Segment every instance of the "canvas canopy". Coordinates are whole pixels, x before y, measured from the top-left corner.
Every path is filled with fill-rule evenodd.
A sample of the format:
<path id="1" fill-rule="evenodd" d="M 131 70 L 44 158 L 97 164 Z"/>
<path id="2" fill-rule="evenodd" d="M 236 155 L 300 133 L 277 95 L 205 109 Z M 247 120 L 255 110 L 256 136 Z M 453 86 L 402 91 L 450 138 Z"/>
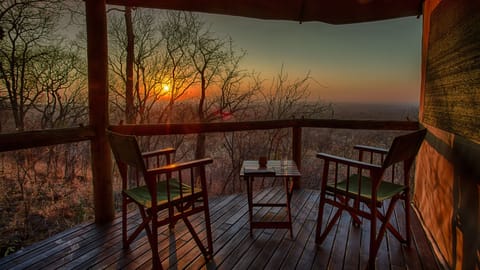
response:
<path id="1" fill-rule="evenodd" d="M 423 0 L 106 0 L 107 4 L 126 6 L 202 12 L 229 15 L 249 17 L 261 19 L 290 20 L 302 22 L 313 21 L 319 21 L 334 24 L 340 24 L 355 23 L 387 19 L 410 16 L 416 16 L 421 15 Z"/>

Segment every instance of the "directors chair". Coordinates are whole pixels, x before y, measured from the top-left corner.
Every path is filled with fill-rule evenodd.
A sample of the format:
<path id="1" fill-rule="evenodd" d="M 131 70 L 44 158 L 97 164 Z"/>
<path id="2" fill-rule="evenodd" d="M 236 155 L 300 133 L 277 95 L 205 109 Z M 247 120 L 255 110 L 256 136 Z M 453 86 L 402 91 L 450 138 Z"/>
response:
<path id="1" fill-rule="evenodd" d="M 172 229 L 178 220 L 183 220 L 200 250 L 207 259 L 211 259 L 213 255 L 213 249 L 205 169 L 206 165 L 212 163 L 212 159 L 207 158 L 186 162 L 172 163 L 170 156 L 176 149 L 170 148 L 141 154 L 136 137 L 107 131 L 110 144 L 122 179 L 122 238 L 124 248 L 128 248 L 134 239 L 145 229 L 152 252 L 153 269 L 162 269 L 160 258 L 158 252 L 158 230 L 160 226 L 169 225 Z M 207 241 L 207 249 L 203 244 L 187 217 L 204 212 Z M 127 206 L 131 203 L 137 204 L 142 221 L 132 233 L 128 235 Z M 158 162 L 163 154 L 167 163 L 161 166 Z"/>
<path id="2" fill-rule="evenodd" d="M 427 131 L 425 129 L 394 138 L 390 150 L 379 148 L 359 145 L 354 147 L 359 151 L 359 160 L 353 160 L 318 152 L 317 157 L 323 160 L 323 168 L 318 217 L 316 231 L 316 243 L 321 244 L 344 211 L 348 212 L 352 218 L 354 226 L 359 226 L 362 222 L 360 217 L 370 220 L 369 255 L 368 268 L 373 269 L 375 265 L 375 259 L 384 235 L 387 229 L 401 242 L 410 245 L 411 240 L 410 229 L 410 170 Z M 404 236 L 396 229 L 392 225 L 389 220 L 395 208 L 396 202 L 400 200 L 404 201 L 406 221 L 406 231 Z M 325 208 L 325 204 L 329 204 L 337 209 L 330 220 L 327 220 L 325 227 L 322 232 L 323 213 Z M 403 164 L 402 177 L 395 176 L 396 164 Z M 380 209 L 383 204 L 388 205 L 384 214 Z M 369 158 L 368 162 L 363 161 L 366 153 Z M 377 219 L 381 223 L 377 234 Z M 376 159 L 380 165 L 372 164 Z"/>

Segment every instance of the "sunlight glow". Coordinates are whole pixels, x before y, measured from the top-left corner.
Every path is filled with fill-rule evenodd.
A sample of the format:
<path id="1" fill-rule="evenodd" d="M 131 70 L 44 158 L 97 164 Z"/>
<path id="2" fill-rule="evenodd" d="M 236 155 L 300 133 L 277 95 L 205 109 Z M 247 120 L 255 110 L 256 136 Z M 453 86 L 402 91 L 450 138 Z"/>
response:
<path id="1" fill-rule="evenodd" d="M 162 90 L 165 94 L 166 93 L 170 91 L 170 86 L 167 84 L 163 84 L 162 86 Z"/>

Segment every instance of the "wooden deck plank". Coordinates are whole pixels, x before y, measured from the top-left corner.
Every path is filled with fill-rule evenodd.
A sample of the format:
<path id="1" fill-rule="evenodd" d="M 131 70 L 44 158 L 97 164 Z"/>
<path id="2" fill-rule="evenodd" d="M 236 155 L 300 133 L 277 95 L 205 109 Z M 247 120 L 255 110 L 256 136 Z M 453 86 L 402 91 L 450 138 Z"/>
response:
<path id="1" fill-rule="evenodd" d="M 233 269 L 235 266 L 241 259 L 248 258 L 245 254 L 247 253 L 250 248 L 262 234 L 263 229 L 255 229 L 252 236 L 249 235 L 249 230 L 248 215 L 247 213 L 244 217 L 245 224 L 242 222 L 247 232 L 245 236 L 236 248 L 231 248 L 232 252 L 225 257 L 223 261 L 219 262 L 219 269 Z M 261 200 L 264 202 L 276 202 L 279 198 L 272 195 L 276 195 L 280 196 L 284 190 L 279 188 L 275 188 L 274 192 L 270 192 Z M 254 211 L 258 218 L 266 214 L 271 209 L 268 207 L 261 208 L 255 208 Z"/>
<path id="2" fill-rule="evenodd" d="M 426 235 L 421 226 L 419 219 L 415 215 L 413 210 L 410 216 L 412 216 L 411 221 L 412 221 L 411 228 L 412 226 L 413 241 L 412 245 L 409 249 L 413 254 L 416 250 L 419 260 L 422 264 L 423 269 L 436 269 L 440 268 L 438 261 L 435 258 L 431 245 L 428 240 Z"/>
<path id="3" fill-rule="evenodd" d="M 388 241 L 390 245 L 390 254 L 400 254 L 403 256 L 391 256 L 390 258 L 392 269 L 398 267 L 405 267 L 406 263 L 404 258 L 406 256 L 403 252 L 405 244 L 400 243 L 392 234 L 388 233 L 386 235 Z M 391 218 L 391 222 L 395 227 L 399 229 L 399 231 L 404 237 L 406 236 L 404 212 L 404 205 L 403 201 L 399 201 Z M 401 221 L 398 217 L 402 217 Z"/>
<path id="4" fill-rule="evenodd" d="M 116 231 L 120 227 L 116 227 L 119 222 L 115 221 L 110 224 L 105 226 L 88 226 L 84 232 L 79 234 L 74 238 L 63 241 L 62 239 L 53 242 L 50 249 L 42 251 L 39 255 L 28 257 L 31 260 L 26 260 L 16 265 L 20 269 L 39 269 L 49 267 L 53 264 L 52 268 L 58 267 L 69 261 L 76 259 L 75 254 L 91 244 L 94 246 L 97 241 L 102 241 L 101 237 L 104 235 L 108 235 L 112 236 L 112 233 Z"/>
<path id="5" fill-rule="evenodd" d="M 284 237 L 275 251 L 270 258 L 265 268 L 274 269 L 278 269 L 280 268 L 288 253 L 292 247 L 295 240 L 288 237 Z M 297 211 L 296 220 L 300 221 L 305 220 L 308 215 L 307 209 L 301 205 Z M 294 226 L 293 231 L 294 237 L 298 237 L 299 233 L 303 228 L 300 226 Z M 302 202 L 305 203 L 305 201 Z"/>
<path id="6" fill-rule="evenodd" d="M 51 255 L 59 253 L 70 246 L 70 245 L 74 245 L 82 240 L 81 235 L 88 232 L 88 230 L 94 228 L 86 224 L 81 224 L 78 229 L 74 229 L 70 231 L 72 233 L 61 233 L 49 239 L 49 241 L 42 241 L 31 246 L 25 249 L 20 250 L 13 254 L 2 259 L 2 267 L 5 267 L 5 269 L 11 269 L 15 268 L 20 269 L 23 267 L 33 264 L 39 261 L 43 257 L 48 258 L 48 253 Z"/>
<path id="7" fill-rule="evenodd" d="M 210 212 L 214 245 L 214 257 L 212 261 L 205 260 L 183 223 L 179 222 L 172 233 L 166 227 L 161 229 L 159 235 L 159 251 L 163 266 L 167 269 L 294 269 L 364 269 L 368 259 L 368 242 L 369 222 L 365 221 L 360 228 L 354 228 L 351 224 L 351 217 L 346 213 L 342 214 L 339 226 L 335 226 L 322 245 L 315 245 L 315 230 L 319 196 L 317 190 L 296 190 L 292 198 L 292 214 L 294 234 L 293 240 L 286 229 L 255 229 L 251 238 L 249 232 L 247 199 L 245 194 L 236 194 L 210 199 Z M 0 260 L 0 269 L 142 269 L 151 269 L 151 251 L 146 237 L 144 233 L 132 243 L 129 249 L 123 249 L 121 241 L 121 218 L 117 218 L 108 226 L 98 226 L 94 224 L 84 224 L 68 230 Z M 410 249 L 401 244 L 391 235 L 387 233 L 377 259 L 377 268 L 394 269 L 440 269 L 417 217 L 412 213 L 412 224 L 413 240 Z M 283 189 L 270 188 L 256 193 L 255 199 L 277 202 L 283 199 Z M 206 237 L 203 212 L 191 218 L 191 222 L 203 241 Z M 276 217 L 284 215 L 282 211 L 266 207 L 255 210 L 261 216 L 271 215 Z M 396 210 L 391 222 L 404 230 L 404 217 L 402 211 Z M 332 208 L 327 206 L 324 214 L 324 219 L 332 214 Z M 138 214 L 133 213 L 129 216 L 133 220 L 139 220 Z"/>
<path id="8" fill-rule="evenodd" d="M 84 232 L 85 228 L 89 226 L 89 224 L 82 224 L 75 227 L 68 229 L 49 238 L 50 241 L 43 241 L 35 243 L 30 246 L 26 249 L 22 249 L 12 254 L 7 257 L 2 258 L 2 266 L 8 267 L 12 267 L 18 264 L 23 261 L 28 257 L 32 257 L 33 258 L 45 251 L 50 249 L 55 246 L 55 242 L 66 241 L 70 239 L 74 239 Z"/>
<path id="9" fill-rule="evenodd" d="M 229 255 L 231 251 L 235 249 L 245 237 L 248 237 L 249 231 L 246 227 L 248 220 L 247 212 L 248 210 L 246 203 L 243 203 L 236 206 L 243 205 L 238 211 L 243 213 L 235 223 L 229 225 L 225 224 L 219 224 L 218 227 L 222 227 L 222 230 L 217 230 L 218 234 L 214 235 L 214 244 L 215 248 L 216 246 L 213 264 L 218 265 Z M 205 261 L 200 257 L 195 263 L 200 267 Z M 243 196 L 243 200 L 246 201 L 246 196 L 247 195 Z M 215 225 L 213 229 L 215 232 Z"/>
<path id="10" fill-rule="evenodd" d="M 265 267 L 269 269 L 279 269 L 284 260 L 292 245 L 299 233 L 300 229 L 297 222 L 294 221 L 293 232 L 294 239 L 290 239 L 290 234 L 285 231 L 277 247 L 273 253 L 271 257 L 267 258 L 268 262 Z M 302 192 L 304 193 L 297 192 L 298 196 L 295 199 L 295 203 L 293 204 L 292 211 L 295 215 L 294 220 L 297 220 L 301 222 L 303 213 L 303 206 L 307 200 L 306 195 L 300 195 L 306 193 Z"/>
<path id="11" fill-rule="evenodd" d="M 264 245 L 262 249 L 256 259 L 251 264 L 261 269 L 265 268 L 265 266 L 268 262 L 270 258 L 276 250 L 283 238 L 290 236 L 286 236 L 289 232 L 285 230 L 274 230 L 270 238 Z M 310 196 L 307 192 L 301 191 L 294 193 L 292 203 L 292 214 L 293 226 L 301 226 L 302 221 L 298 218 L 298 214 L 305 204 Z M 270 233 L 268 229 L 263 233 Z M 296 235 L 293 236 L 296 238 Z"/>
<path id="12" fill-rule="evenodd" d="M 167 266 L 174 269 L 182 268 L 196 261 L 201 264 L 206 262 L 198 248 L 194 245 L 191 249 L 191 252 L 188 252 L 188 249 L 181 250 L 177 250 L 177 253 L 186 255 L 177 257 L 176 260 L 170 260 L 174 262 L 172 265 Z M 234 208 L 226 212 L 222 219 L 217 220 L 217 222 L 212 222 L 213 231 L 219 232 L 222 230 L 216 230 L 215 227 L 223 224 L 232 225 L 236 223 L 237 220 L 243 216 L 246 216 L 248 210 L 245 204 L 239 203 L 234 205 Z M 255 197 L 256 199 L 261 200 L 272 197 L 275 197 L 275 193 L 269 193 L 268 191 L 264 191 L 259 193 Z M 203 233 L 198 236 L 202 239 L 206 238 L 206 234 Z M 216 236 L 213 234 L 214 246 L 215 244 Z M 241 201 L 246 200 L 246 195 L 244 198 L 242 195 Z M 231 213 L 235 213 L 232 217 Z M 166 268 L 166 266 L 163 267 Z"/>
<path id="13" fill-rule="evenodd" d="M 316 222 L 309 220 L 308 221 L 308 217 L 313 210 L 314 206 L 314 201 L 307 200 L 302 208 L 302 212 L 296 220 L 296 224 L 301 224 L 299 232 L 296 236 L 293 244 L 281 266 L 281 269 L 294 269 L 297 265 L 300 258 L 311 235 L 315 230 Z M 311 193 L 308 198 L 313 197 Z"/>
<path id="14" fill-rule="evenodd" d="M 192 240 L 190 233 L 183 222 L 180 222 L 176 225 L 173 233 L 168 230 L 164 230 L 164 239 L 169 239 L 166 241 L 159 240 L 159 245 L 160 257 L 162 261 L 162 266 L 166 269 L 173 267 L 178 264 L 178 261 L 186 251 L 192 250 L 194 248 L 198 250 L 198 254 L 200 254 L 198 248 Z M 214 228 L 217 223 L 222 223 L 226 213 L 228 213 L 230 208 L 236 206 L 242 200 L 241 196 L 236 196 L 234 200 L 229 200 L 227 204 L 223 204 L 223 207 L 214 206 L 210 212 L 213 238 L 215 236 L 215 232 Z M 148 254 L 144 254 L 140 260 L 136 259 L 132 264 L 139 265 L 139 269 L 147 269 L 151 268 L 151 253 L 148 251 Z M 191 220 L 192 226 L 194 226 L 195 230 L 200 233 L 204 231 L 203 218 L 203 212 L 196 215 Z M 206 242 L 206 237 L 203 233 L 198 235 L 205 244 Z M 149 251 L 149 245 L 146 241 L 144 247 Z M 198 225 L 202 222 L 201 226 Z"/>
<path id="15" fill-rule="evenodd" d="M 107 248 L 105 258 L 98 258 L 94 261 L 89 262 L 90 267 L 101 268 L 112 266 L 119 268 L 127 267 L 130 264 L 135 265 L 142 261 L 149 260 L 151 259 L 150 247 L 145 237 L 141 238 L 140 237 L 132 243 L 130 249 L 125 250 L 122 248 L 121 237 L 114 248 Z M 230 196 L 223 199 L 218 199 L 216 198 L 212 199 L 211 216 L 216 215 L 216 211 L 220 210 L 235 198 L 235 196 Z M 163 227 L 160 231 L 159 242 L 160 240 L 159 249 L 160 250 L 167 248 L 169 241 L 161 241 L 161 239 L 165 239 L 167 234 L 167 227 Z M 119 257 L 125 258 L 119 262 L 117 259 Z M 139 219 L 138 215 L 136 219 Z M 134 229 L 132 225 L 131 229 Z"/>
<path id="16" fill-rule="evenodd" d="M 117 218 L 114 222 L 100 226 L 93 226 L 95 233 L 92 235 L 83 235 L 82 238 L 88 239 L 82 247 L 75 250 L 70 256 L 66 256 L 61 260 L 51 260 L 54 262 L 48 265 L 49 268 L 80 269 L 84 269 L 88 265 L 92 264 L 95 261 L 105 261 L 106 258 L 114 252 L 122 251 L 121 224 L 121 219 Z M 134 212 L 130 212 L 127 219 L 137 221 L 139 220 L 138 213 Z M 40 265 L 33 265 L 33 269 L 38 269 Z M 131 232 L 135 227 L 130 227 Z"/>
<path id="17" fill-rule="evenodd" d="M 344 268 L 349 270 L 358 269 L 358 267 L 360 259 L 360 243 L 361 239 L 362 231 L 361 229 L 354 226 L 353 225 L 350 220 L 350 225 L 348 229 L 348 236 L 345 255 L 345 258 L 348 258 L 348 260 L 345 260 L 343 269 Z"/>
<path id="18" fill-rule="evenodd" d="M 311 194 L 314 195 L 310 197 L 310 201 L 312 201 L 312 207 L 310 212 L 305 222 L 313 222 L 313 229 L 306 243 L 305 248 L 298 261 L 296 268 L 299 269 L 311 269 L 317 252 L 317 245 L 315 244 L 316 228 L 316 221 L 318 210 L 319 196 L 316 192 Z"/>
<path id="19" fill-rule="evenodd" d="M 331 254 L 329 259 L 328 266 L 331 269 L 343 269 L 346 248 L 348 236 L 348 228 L 351 223 L 351 219 L 349 215 L 344 211 L 339 220 L 333 229 L 336 233 L 335 234 L 334 242 L 332 247 Z M 341 233 L 343 231 L 346 233 Z"/>
<path id="20" fill-rule="evenodd" d="M 317 246 L 317 252 L 313 262 L 313 266 L 312 269 L 326 269 L 330 256 L 335 236 L 334 233 L 329 233 L 326 237 L 322 244 Z M 323 222 L 327 222 L 334 214 L 334 210 L 332 206 L 326 205 L 325 208 L 323 215 Z M 335 231 L 335 228 L 333 228 L 332 231 Z"/>
<path id="21" fill-rule="evenodd" d="M 255 267 L 253 268 L 263 269 L 265 264 L 267 263 L 270 256 L 268 253 L 275 251 L 279 241 L 285 237 L 289 237 L 289 231 L 284 229 L 266 229 L 261 232 L 258 240 L 254 244 L 252 248 L 245 254 L 244 259 L 237 264 L 234 269 L 245 269 Z M 301 194 L 294 194 L 292 198 L 292 204 L 296 206 L 292 208 L 292 220 L 296 220 L 297 214 L 299 210 L 298 208 L 302 206 L 306 200 L 307 196 L 303 194 L 303 190 Z M 283 202 L 285 199 L 283 198 L 279 200 L 278 199 L 277 203 Z M 283 212 L 277 212 L 278 215 L 283 215 Z"/>
<path id="22" fill-rule="evenodd" d="M 391 244 L 388 240 L 389 238 L 387 235 L 390 233 L 386 232 L 382 239 L 377 255 L 376 264 L 376 268 L 379 269 L 390 269 L 390 257 L 389 250 L 391 246 L 392 242 Z M 383 215 L 385 215 L 387 208 L 389 202 L 385 202 L 380 210 Z M 377 221 L 377 233 L 382 225 L 380 221 Z"/>

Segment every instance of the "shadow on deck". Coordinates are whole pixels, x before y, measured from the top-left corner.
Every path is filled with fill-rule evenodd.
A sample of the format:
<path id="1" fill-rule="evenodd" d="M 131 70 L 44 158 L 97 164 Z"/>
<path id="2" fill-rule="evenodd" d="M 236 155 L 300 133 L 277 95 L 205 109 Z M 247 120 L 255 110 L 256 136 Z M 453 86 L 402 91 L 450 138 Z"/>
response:
<path id="1" fill-rule="evenodd" d="M 292 211 L 294 240 L 290 237 L 287 229 L 255 229 L 253 237 L 249 236 L 248 211 L 246 194 L 236 194 L 211 198 L 210 203 L 214 244 L 214 259 L 210 262 L 206 262 L 190 235 L 183 222 L 179 222 L 172 233 L 165 227 L 160 231 L 159 244 L 160 256 L 164 268 L 215 269 L 295 269 L 364 269 L 368 259 L 368 224 L 366 223 L 359 228 L 352 227 L 348 214 L 342 216 L 339 223 L 321 246 L 314 245 L 316 219 L 319 197 L 318 190 L 299 189 L 295 191 L 292 200 Z M 121 236 L 121 219 L 117 218 L 108 225 L 83 224 L 24 249 L 0 260 L 0 269 L 151 269 L 151 254 L 146 236 L 142 236 L 135 241 L 128 250 L 122 249 Z M 413 214 L 412 222 L 413 242 L 410 248 L 403 246 L 391 235 L 387 232 L 377 257 L 377 269 L 439 269 L 431 248 L 416 216 Z M 257 193 L 255 200 L 275 202 L 284 200 L 283 189 L 273 187 Z M 205 238 L 202 213 L 192 219 L 192 224 L 200 230 L 200 237 Z M 277 215 L 277 209 L 261 208 L 255 215 Z M 394 216 L 398 224 L 402 224 L 404 218 L 401 211 L 397 211 Z M 132 214 L 131 219 L 140 219 L 136 214 Z"/>

